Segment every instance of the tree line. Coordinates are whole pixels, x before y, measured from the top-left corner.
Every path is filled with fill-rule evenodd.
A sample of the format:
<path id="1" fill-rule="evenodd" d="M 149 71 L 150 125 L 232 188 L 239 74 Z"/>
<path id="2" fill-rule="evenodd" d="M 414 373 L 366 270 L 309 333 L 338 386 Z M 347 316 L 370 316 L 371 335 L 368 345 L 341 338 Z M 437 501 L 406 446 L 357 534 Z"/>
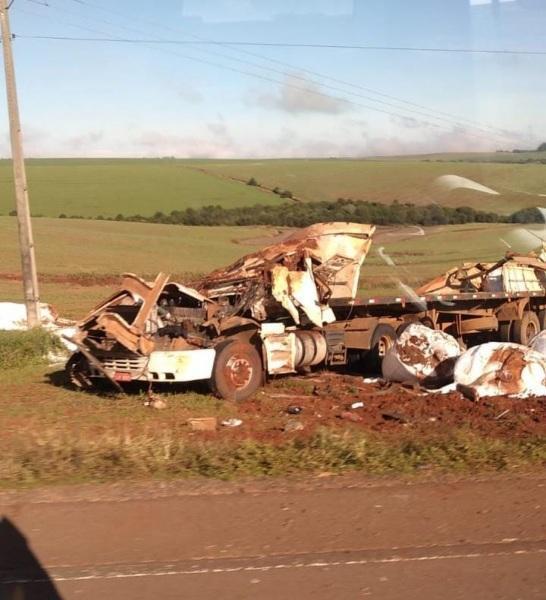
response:
<path id="1" fill-rule="evenodd" d="M 278 205 L 260 205 L 230 208 L 225 208 L 219 205 L 210 205 L 195 209 L 174 210 L 167 214 L 160 211 L 151 216 L 118 214 L 114 217 L 96 216 L 96 220 L 106 220 L 198 226 L 254 226 L 265 225 L 295 227 L 304 227 L 318 222 L 339 221 L 347 221 L 380 225 L 420 225 L 424 226 L 472 223 L 544 223 L 543 215 L 538 208 L 528 208 L 519 210 L 509 215 L 502 215 L 494 212 L 478 210 L 468 206 L 454 207 L 441 206 L 437 204 L 417 205 L 395 201 L 391 204 L 366 201 L 356 201 L 341 198 L 336 201 L 327 201 L 303 203 L 285 203 Z M 58 218 L 87 218 L 82 216 L 61 214 Z"/>

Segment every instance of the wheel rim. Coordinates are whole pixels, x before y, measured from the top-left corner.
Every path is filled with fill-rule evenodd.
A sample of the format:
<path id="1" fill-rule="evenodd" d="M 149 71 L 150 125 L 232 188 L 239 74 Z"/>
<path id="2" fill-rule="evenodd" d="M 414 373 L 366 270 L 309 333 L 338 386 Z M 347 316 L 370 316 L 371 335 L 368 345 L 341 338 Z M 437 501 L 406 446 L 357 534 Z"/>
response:
<path id="1" fill-rule="evenodd" d="M 529 341 L 538 333 L 535 322 L 530 321 L 527 324 L 525 332 L 526 334 L 526 339 Z"/>
<path id="2" fill-rule="evenodd" d="M 377 348 L 378 356 L 382 358 L 384 357 L 389 349 L 392 345 L 392 341 L 390 337 L 388 336 L 381 336 L 378 342 Z"/>
<path id="3" fill-rule="evenodd" d="M 242 355 L 234 355 L 226 362 L 225 371 L 226 378 L 232 388 L 239 389 L 244 388 L 250 384 L 253 374 L 253 368 L 251 363 L 248 358 Z"/>

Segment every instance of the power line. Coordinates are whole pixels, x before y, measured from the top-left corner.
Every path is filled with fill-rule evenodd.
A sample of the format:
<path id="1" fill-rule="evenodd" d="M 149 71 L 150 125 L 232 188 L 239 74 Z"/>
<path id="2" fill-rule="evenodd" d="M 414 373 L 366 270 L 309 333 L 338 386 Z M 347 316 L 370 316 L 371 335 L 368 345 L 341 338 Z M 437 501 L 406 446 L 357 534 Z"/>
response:
<path id="1" fill-rule="evenodd" d="M 336 92 L 358 97 L 378 104 L 421 116 L 447 122 L 453 125 L 468 127 L 463 123 L 455 121 L 451 118 L 429 114 L 435 110 L 413 103 L 407 103 L 424 109 L 429 112 L 424 112 L 410 108 L 400 106 L 361 94 L 349 91 L 321 82 L 314 81 L 300 75 L 267 67 L 248 61 L 227 56 L 228 60 L 232 60 L 258 68 L 269 71 L 302 81 L 307 84 L 319 85 L 324 88 L 330 89 Z M 82 41 L 114 43 L 139 43 L 148 44 L 152 43 L 163 44 L 174 43 L 169 40 L 153 40 L 122 38 L 109 38 L 58 36 L 46 36 L 13 34 L 15 38 L 26 39 L 37 39 L 61 41 Z M 281 82 L 252 73 L 211 62 L 184 55 L 172 53 L 192 60 L 196 60 L 244 74 L 279 83 L 299 90 L 322 95 L 324 97 L 329 98 L 332 96 L 305 88 L 294 86 L 285 82 Z M 411 118 L 406 115 L 391 113 L 373 107 L 342 98 L 331 97 L 335 100 L 339 100 L 395 116 L 399 118 Z M 479 125 L 472 124 L 473 128 L 491 136 L 492 132 Z M 499 135 L 503 138 L 509 139 L 505 132 L 494 133 L 495 136 Z M 421 122 L 429 125 L 433 124 L 427 121 Z M 341 82 L 342 84 L 352 86 L 350 83 Z M 394 99 L 398 102 L 406 102 L 400 100 Z M 188 42 L 189 46 L 195 42 Z"/>
<path id="2" fill-rule="evenodd" d="M 335 91 L 351 95 L 415 114 L 460 125 L 470 126 L 485 133 L 499 135 L 504 138 L 513 136 L 507 131 L 448 113 L 390 95 L 356 84 L 335 78 L 307 69 L 302 69 L 284 62 L 242 50 L 243 53 L 291 68 L 295 68 L 300 71 L 356 89 L 360 89 L 369 93 L 403 104 L 415 107 L 426 111 L 426 113 L 409 108 L 397 106 L 371 97 L 341 89 L 337 87 L 319 82 L 322 86 Z M 20 35 L 16 36 L 25 39 L 42 39 L 47 40 L 70 41 L 143 44 L 162 44 L 166 45 L 175 44 L 192 46 L 201 44 L 224 45 L 229 45 L 229 42 L 217 42 L 199 39 L 198 41 L 186 40 L 115 38 L 106 37 L 100 38 L 61 36 Z M 309 80 L 296 74 L 269 68 L 255 63 L 231 57 L 226 57 L 217 53 L 211 53 L 222 57 L 293 78 L 309 82 Z M 74 0 L 82 4 L 86 4 L 78 0 Z"/>
<path id="3" fill-rule="evenodd" d="M 202 42 L 218 44 L 231 51 L 257 58 L 261 60 L 293 69 L 324 79 L 355 89 L 361 90 L 376 96 L 425 110 L 429 113 L 435 113 L 454 120 L 459 126 L 461 122 L 484 131 L 488 130 L 496 135 L 500 135 L 505 139 L 516 137 L 515 133 L 475 121 L 449 113 L 435 109 L 391 95 L 380 92 L 364 86 L 322 74 L 316 71 L 295 66 L 291 64 L 238 47 L 232 47 L 221 42 L 215 42 L 188 32 L 187 36 Z M 72 0 L 72 1 L 96 10 L 101 10 L 120 17 L 127 18 L 122 13 L 84 0 Z M 179 33 L 179 29 L 139 18 L 131 17 L 133 21 L 137 20 L 152 26 Z M 207 53 L 225 57 L 216 53 L 204 50 Z M 264 65 L 258 68 L 268 69 Z M 120 26 L 128 31 L 128 27 Z M 401 110 L 408 110 L 404 106 Z M 286 75 L 293 77 L 292 73 Z M 375 98 L 371 101 L 378 102 Z M 342 93 L 348 93 L 344 89 Z"/>
<path id="4" fill-rule="evenodd" d="M 482 135 L 468 131 L 468 126 L 454 120 L 420 112 L 403 106 L 397 106 L 387 102 L 345 90 L 341 90 L 340 88 L 312 80 L 293 73 L 289 73 L 263 65 L 218 53 L 210 50 L 200 50 L 212 55 L 219 56 L 224 60 L 226 59 L 247 65 L 263 70 L 270 71 L 294 79 L 302 80 L 307 86 L 303 87 L 245 70 L 221 64 L 200 58 L 167 50 L 162 47 L 162 51 L 177 56 L 203 64 L 214 66 L 222 69 L 267 81 L 275 83 L 310 94 L 321 97 L 343 102 L 402 119 L 409 119 L 408 115 L 397 113 L 344 98 L 336 97 L 320 92 L 319 90 L 309 89 L 309 84 L 325 87 L 333 90 L 338 93 L 347 94 L 368 100 L 377 104 L 412 113 L 434 119 L 448 122 L 453 126 L 462 127 L 466 135 L 478 138 L 487 139 Z M 92 38 L 83 37 L 75 38 L 71 36 L 22 36 L 21 34 L 20 38 L 57 39 L 71 41 L 101 41 L 108 42 L 111 40 L 115 42 L 128 43 L 134 43 L 132 38 L 116 38 L 112 37 Z M 111 26 L 121 28 L 131 32 L 140 34 L 144 31 L 102 19 L 92 18 L 92 19 Z M 101 8 L 101 9 L 119 16 L 124 16 L 117 12 L 80 0 L 72 0 L 92 8 Z M 436 128 L 441 128 L 441 125 L 427 120 L 412 118 L 419 123 Z M 104 31 L 89 28 L 69 23 L 71 26 L 107 36 Z M 235 51 L 255 56 L 263 59 L 272 60 L 241 49 L 234 49 Z M 480 126 L 473 125 L 473 128 L 491 136 L 491 132 L 484 129 Z M 154 40 L 163 46 L 167 45 L 171 40 L 161 39 Z M 139 38 L 136 43 L 148 44 L 154 47 L 147 39 Z M 175 31 L 173 29 L 163 25 L 159 25 L 149 22 L 155 27 L 161 27 Z M 353 84 L 340 81 L 343 85 L 355 87 L 360 87 Z M 76 13 L 55 7 L 62 11 L 72 15 L 78 14 Z M 506 132 L 501 132 L 502 139 L 508 139 Z M 395 99 L 396 102 L 401 102 L 406 103 L 408 102 L 400 99 Z M 377 95 L 383 95 L 373 90 L 368 90 Z M 328 76 L 317 74 L 320 77 L 328 79 Z M 429 112 L 438 112 L 424 107 L 423 107 Z M 196 35 L 190 35 L 194 38 L 199 39 Z M 413 104 L 419 108 L 420 105 Z M 193 44 L 188 41 L 188 45 Z M 498 134 L 493 134 L 496 138 Z"/>
<path id="5" fill-rule="evenodd" d="M 302 69 L 291 64 L 270 58 L 266 56 L 237 47 L 231 47 L 220 42 L 214 42 L 188 32 L 187 36 L 200 42 L 209 42 L 218 44 L 232 52 L 243 54 L 296 70 L 352 88 L 361 90 L 373 95 L 393 100 L 398 104 L 406 104 L 426 111 L 426 113 L 402 106 L 398 106 L 384 101 L 320 82 L 311 82 L 306 78 L 294 73 L 290 73 L 231 56 L 227 56 L 210 50 L 197 49 L 201 52 L 240 63 L 295 79 L 303 81 L 307 84 L 312 83 L 331 89 L 338 93 L 349 94 L 378 104 L 392 107 L 396 109 L 450 123 L 467 129 L 469 124 L 472 128 L 490 135 L 500 136 L 504 140 L 514 138 L 516 134 L 505 130 L 448 113 L 386 94 L 363 86 L 338 79 L 307 69 Z M 111 9 L 83 0 L 71 0 L 94 10 L 100 10 L 125 19 L 127 15 Z M 140 18 L 130 17 L 132 21 L 139 21 L 148 25 L 179 33 L 178 29 Z M 134 33 L 144 34 L 144 31 L 93 17 L 92 18 L 108 25 L 121 28 Z M 56 6 L 58 9 L 73 15 L 78 14 Z M 188 40 L 176 40 L 187 45 L 193 44 Z M 169 40 L 162 38 L 159 42 L 165 45 Z M 162 50 L 171 54 L 185 56 L 172 51 Z M 147 43 L 147 40 L 140 39 L 140 43 Z"/>
<path id="6" fill-rule="evenodd" d="M 112 38 L 86 38 L 62 36 L 24 36 L 28 38 L 73 41 L 98 42 L 138 43 L 149 44 L 186 45 L 246 46 L 290 48 L 331 49 L 381 51 L 448 53 L 479 54 L 514 55 L 531 55 L 542 56 L 546 55 L 546 50 L 483 49 L 461 48 L 417 47 L 393 46 L 353 45 L 329 44 L 270 42 L 230 41 L 201 40 L 147 39 Z M 50 6 L 49 4 L 35 0 L 27 0 L 46 6 Z M 84 4 L 82 1 L 77 3 Z"/>

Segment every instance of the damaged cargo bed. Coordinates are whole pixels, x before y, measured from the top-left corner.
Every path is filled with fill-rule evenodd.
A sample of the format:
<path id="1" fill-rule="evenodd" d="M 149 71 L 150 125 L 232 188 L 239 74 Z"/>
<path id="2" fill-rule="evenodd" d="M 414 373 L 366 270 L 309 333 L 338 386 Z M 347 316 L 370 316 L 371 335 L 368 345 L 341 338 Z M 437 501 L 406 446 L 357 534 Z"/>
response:
<path id="1" fill-rule="evenodd" d="M 222 398 L 243 399 L 253 394 L 268 376 L 306 371 L 314 367 L 339 367 L 360 365 L 375 369 L 409 323 L 419 322 L 457 338 L 461 344 L 497 340 L 526 344 L 546 326 L 546 255 L 508 255 L 495 263 L 462 265 L 415 291 L 394 298 L 357 297 L 362 265 L 370 249 L 375 226 L 350 223 L 321 223 L 292 233 L 283 242 L 244 257 L 228 267 L 214 271 L 189 287 L 169 280 L 169 275 L 160 273 L 152 284 L 133 275 L 125 274 L 119 291 L 98 306 L 80 324 L 72 341 L 79 347 L 66 366 L 74 383 L 88 387 L 98 379 L 107 379 L 118 389 L 130 381 L 167 382 L 207 381 L 212 391 Z"/>

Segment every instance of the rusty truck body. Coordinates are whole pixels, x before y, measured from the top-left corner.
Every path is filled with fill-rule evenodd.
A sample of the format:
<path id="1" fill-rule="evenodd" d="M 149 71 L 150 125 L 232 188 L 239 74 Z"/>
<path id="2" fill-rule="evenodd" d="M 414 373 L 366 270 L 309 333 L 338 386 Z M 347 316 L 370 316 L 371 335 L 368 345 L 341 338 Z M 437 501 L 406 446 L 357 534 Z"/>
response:
<path id="1" fill-rule="evenodd" d="M 477 335 L 525 344 L 546 325 L 546 255 L 508 255 L 495 263 L 474 263 L 455 268 L 416 291 L 393 297 L 357 296 L 361 268 L 371 245 L 375 226 L 355 223 L 322 223 L 291 233 L 281 242 L 244 257 L 228 267 L 214 271 L 190 287 L 170 280 L 168 275 L 160 273 L 151 284 L 131 274 L 124 275 L 119 291 L 95 308 L 80 324 L 73 342 L 79 347 L 66 366 L 74 383 L 91 386 L 97 379 L 107 379 L 120 390 L 126 382 L 141 381 L 150 383 L 207 381 L 212 391 L 222 398 L 244 399 L 254 393 L 266 377 L 296 372 L 315 367 L 339 367 L 360 361 L 377 365 L 403 327 L 416 320 L 468 341 Z"/>

